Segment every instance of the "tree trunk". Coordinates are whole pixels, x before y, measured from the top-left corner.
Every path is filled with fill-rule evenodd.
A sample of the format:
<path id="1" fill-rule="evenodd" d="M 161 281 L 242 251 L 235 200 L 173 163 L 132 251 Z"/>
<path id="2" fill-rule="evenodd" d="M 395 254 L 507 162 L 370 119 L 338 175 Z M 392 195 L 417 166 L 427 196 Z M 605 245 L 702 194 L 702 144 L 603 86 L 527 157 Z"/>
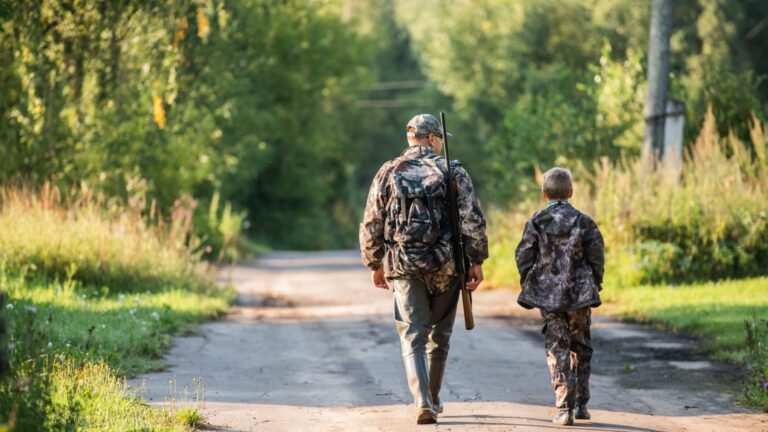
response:
<path id="1" fill-rule="evenodd" d="M 672 31 L 672 6 L 673 0 L 653 0 L 652 5 L 649 42 L 647 79 L 648 83 L 648 91 L 644 110 L 645 126 L 643 146 L 643 158 L 648 162 L 648 166 L 655 169 L 659 160 L 663 157 L 666 101 L 669 86 L 670 52 L 670 39 Z"/>

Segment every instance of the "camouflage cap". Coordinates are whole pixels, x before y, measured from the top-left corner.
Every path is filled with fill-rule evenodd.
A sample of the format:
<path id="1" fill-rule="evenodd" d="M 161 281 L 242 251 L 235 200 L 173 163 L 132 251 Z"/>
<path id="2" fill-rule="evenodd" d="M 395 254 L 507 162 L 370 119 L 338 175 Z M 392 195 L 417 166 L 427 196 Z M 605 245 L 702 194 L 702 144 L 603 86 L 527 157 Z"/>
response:
<path id="1" fill-rule="evenodd" d="M 408 132 L 408 136 L 425 136 L 429 134 L 436 134 L 442 136 L 442 128 L 440 123 L 437 118 L 430 114 L 419 114 L 410 119 L 406 126 L 407 131 L 408 130 L 413 127 L 413 130 Z M 448 132 L 449 137 L 453 135 Z"/>

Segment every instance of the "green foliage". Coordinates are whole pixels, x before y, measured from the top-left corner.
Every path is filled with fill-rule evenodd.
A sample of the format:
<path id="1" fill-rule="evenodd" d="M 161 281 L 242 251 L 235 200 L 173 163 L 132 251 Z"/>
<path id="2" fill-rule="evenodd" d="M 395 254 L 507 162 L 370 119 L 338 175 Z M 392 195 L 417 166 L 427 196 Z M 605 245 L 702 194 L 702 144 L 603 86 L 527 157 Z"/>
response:
<path id="1" fill-rule="evenodd" d="M 606 241 L 607 261 L 606 286 L 631 286 L 643 283 L 679 282 L 764 275 L 768 264 L 768 217 L 768 205 L 765 200 L 768 183 L 768 160 L 766 154 L 765 126 L 754 119 L 750 130 L 751 144 L 746 145 L 733 135 L 723 138 L 718 135 L 714 117 L 711 112 L 699 137 L 683 164 L 681 178 L 671 168 L 649 174 L 639 160 L 625 160 L 616 164 L 604 159 L 593 168 L 594 175 L 577 166 L 574 205 L 597 219 Z M 490 211 L 490 237 L 497 239 L 488 274 L 492 284 L 517 286 L 517 276 L 509 268 L 514 261 L 514 249 L 522 232 L 524 220 L 544 202 L 524 202 L 516 208 L 502 212 Z"/>
<path id="2" fill-rule="evenodd" d="M 124 195 L 129 182 L 147 178 L 147 189 L 164 205 L 170 204 L 181 191 L 189 191 L 211 173 L 209 167 L 196 161 L 207 151 L 208 142 L 199 139 L 212 133 L 211 124 L 197 112 L 185 109 L 192 91 L 183 84 L 197 73 L 191 58 L 196 46 L 205 43 L 204 27 L 209 28 L 215 11 L 200 8 L 193 2 L 131 1 L 99 4 L 52 1 L 4 5 L 0 23 L 0 48 L 3 60 L 2 94 L 10 95 L 0 108 L 0 116 L 4 119 L 0 134 L 3 138 L 1 176 L 6 179 L 22 176 L 38 183 L 51 180 L 67 185 L 85 180 L 111 195 Z"/>
<path id="3" fill-rule="evenodd" d="M 768 40 L 768 35 L 763 31 L 753 35 L 751 31 L 756 28 L 759 18 L 768 15 L 768 4 L 751 0 L 735 3 L 724 0 L 697 0 L 697 4 L 684 8 L 697 12 L 687 17 L 681 17 L 683 21 L 675 25 L 680 28 L 673 37 L 672 45 L 673 57 L 678 59 L 682 86 L 682 95 L 686 101 L 688 114 L 688 132 L 691 137 L 695 136 L 695 129 L 706 117 L 707 107 L 711 105 L 717 118 L 717 129 L 722 136 L 733 130 L 742 140 L 748 137 L 748 122 L 754 114 L 764 120 L 768 89 L 763 77 L 768 71 L 768 63 L 760 46 Z"/>
<path id="4" fill-rule="evenodd" d="M 10 353 L 12 373 L 0 388 L 0 421 L 7 418 L 15 406 L 19 430 L 39 430 L 23 426 L 45 424 L 45 430 L 70 430 L 87 425 L 93 430 L 111 430 L 120 431 L 139 426 L 169 427 L 175 424 L 171 413 L 155 410 L 144 405 L 136 389 L 129 389 L 118 375 L 131 374 L 161 367 L 160 357 L 170 346 L 170 336 L 190 331 L 194 323 L 223 313 L 231 296 L 227 291 L 204 293 L 178 289 L 162 293 L 144 293 L 136 295 L 111 294 L 105 295 L 95 288 L 83 287 L 75 281 L 49 282 L 34 276 L 21 277 L 3 274 L 1 285 L 9 297 L 3 311 L 9 323 L 10 333 L 6 341 L 13 347 Z"/>
<path id="5" fill-rule="evenodd" d="M 718 135 L 714 116 L 710 112 L 697 141 L 686 158 L 679 177 L 674 169 L 666 168 L 650 174 L 640 161 L 625 160 L 614 165 L 605 159 L 593 168 L 595 174 L 589 174 L 582 169 L 575 170 L 574 205 L 596 218 L 606 241 L 607 269 L 606 286 L 631 286 L 643 283 L 680 282 L 764 275 L 768 264 L 768 204 L 765 199 L 768 186 L 768 165 L 765 127 L 754 118 L 750 129 L 751 145 L 746 145 L 733 135 L 723 138 Z M 516 276 L 506 269 L 514 260 L 514 247 L 522 232 L 524 219 L 539 206 L 534 201 L 504 212 L 490 212 L 490 237 L 500 239 L 490 264 L 489 278 L 496 284 L 517 285 Z"/>
<path id="6" fill-rule="evenodd" d="M 478 182 L 482 191 L 503 207 L 510 199 L 525 198 L 537 188 L 530 180 L 536 167 L 579 162 L 589 163 L 601 156 L 618 157 L 622 151 L 637 152 L 641 143 L 634 139 L 638 133 L 639 111 L 635 110 L 642 101 L 642 70 L 638 48 L 628 46 L 638 40 L 637 36 L 616 28 L 646 22 L 646 6 L 635 2 L 583 2 L 482 0 L 453 2 L 450 7 L 435 6 L 435 12 L 419 20 L 409 20 L 411 6 L 409 2 L 398 2 L 401 18 L 413 36 L 415 47 L 429 77 L 437 83 L 439 89 L 455 99 L 454 108 L 473 128 L 459 131 L 459 137 L 484 150 L 486 157 L 479 164 Z M 618 46 L 616 54 L 611 54 L 611 46 Z"/>
<path id="7" fill-rule="evenodd" d="M 104 209 L 93 200 L 82 197 L 69 197 L 65 206 L 52 189 L 38 196 L 19 190 L 4 189 L 0 214 L 4 260 L 0 272 L 0 288 L 6 300 L 1 309 L 7 334 L 3 340 L 11 371 L 0 384 L 0 423 L 14 419 L 16 430 L 134 430 L 138 428 L 157 430 L 188 430 L 186 425 L 167 411 L 150 408 L 119 376 L 162 367 L 161 356 L 169 347 L 171 336 L 192 330 L 195 323 L 224 313 L 233 296 L 232 290 L 217 288 L 190 251 L 184 238 L 191 224 L 191 217 L 177 218 L 162 226 L 149 226 L 145 219 L 131 210 Z"/>
<path id="8" fill-rule="evenodd" d="M 148 225 L 139 211 L 106 207 L 86 191 L 79 196 L 73 205 L 66 206 L 57 189 L 46 186 L 37 194 L 25 189 L 3 189 L 0 193 L 0 265 L 7 270 L 20 273 L 33 272 L 54 279 L 72 278 L 86 285 L 94 286 L 105 292 L 135 292 L 168 290 L 173 287 L 204 289 L 210 286 L 200 266 L 195 264 L 196 258 L 187 248 L 191 229 L 192 209 L 189 200 L 180 200 L 175 204 L 169 221 L 161 221 L 162 227 Z"/>
<path id="9" fill-rule="evenodd" d="M 204 418 L 200 412 L 195 408 L 184 408 L 179 410 L 174 414 L 176 418 L 180 421 L 185 425 L 191 427 L 198 427 L 203 426 Z"/>
<path id="10" fill-rule="evenodd" d="M 207 201 L 217 190 L 232 206 L 222 213 L 219 226 L 200 225 L 211 240 L 215 259 L 233 259 L 232 248 L 219 251 L 223 241 L 231 243 L 233 223 L 247 210 L 254 237 L 294 247 L 331 247 L 351 241 L 346 224 L 353 212 L 347 163 L 358 156 L 350 138 L 358 129 L 352 89 L 366 80 L 370 42 L 353 23 L 342 19 L 340 2 L 216 1 L 75 3 L 60 1 L 0 4 L 0 93 L 9 96 L 0 103 L 0 182 L 22 179 L 37 186 L 49 180 L 64 188 L 85 183 L 92 190 L 127 201 L 139 194 L 161 214 L 173 212 L 177 197 L 184 195 Z"/>
<path id="11" fill-rule="evenodd" d="M 747 349 L 746 364 L 752 375 L 745 390 L 745 399 L 750 403 L 762 407 L 764 411 L 768 412 L 768 319 L 759 319 L 755 313 L 752 318 L 748 320 L 744 320 L 744 324 L 746 333 L 746 343 Z"/>
<path id="12" fill-rule="evenodd" d="M 489 231 L 489 253 L 490 259 L 484 263 L 483 269 L 486 283 L 492 287 L 507 286 L 519 287 L 519 274 L 514 259 L 516 247 L 521 239 L 526 218 L 530 215 L 524 211 L 504 210 L 494 208 L 487 212 Z"/>
<path id="13" fill-rule="evenodd" d="M 375 169 L 405 145 L 401 127 L 415 111 L 447 111 L 455 137 L 455 155 L 466 163 L 481 193 L 503 208 L 512 200 L 527 199 L 537 188 L 531 180 L 535 168 L 559 164 L 588 166 L 602 156 L 614 161 L 637 154 L 640 146 L 649 4 L 630 0 L 459 0 L 447 5 L 437 0 L 421 2 L 417 20 L 412 2 L 400 0 L 331 1 L 213 0 L 90 2 L 0 2 L 0 143 L 0 182 L 51 182 L 64 189 L 77 185 L 129 203 L 139 211 L 170 214 L 179 195 L 207 204 L 218 191 L 220 220 L 212 225 L 198 207 L 194 226 L 211 245 L 210 259 L 232 260 L 238 256 L 231 247 L 235 220 L 245 215 L 251 238 L 278 247 L 311 248 L 351 246 L 364 195 Z M 768 62 L 763 49 L 768 32 L 758 30 L 768 7 L 762 1 L 684 0 L 676 3 L 672 47 L 672 96 L 685 101 L 690 139 L 712 104 L 722 137 L 731 129 L 745 142 L 752 112 L 762 121 L 768 93 Z M 386 90 L 367 90 L 372 80 L 427 82 L 420 88 L 394 92 L 387 107 L 372 108 L 362 103 L 384 98 Z"/>
<path id="14" fill-rule="evenodd" d="M 345 225 L 351 217 L 349 178 L 348 166 L 361 154 L 350 138 L 357 129 L 359 115 L 354 110 L 353 94 L 347 89 L 357 87 L 368 78 L 364 67 L 369 57 L 367 40 L 359 36 L 352 24 L 346 26 L 333 3 L 313 2 L 268 2 L 252 0 L 227 5 L 230 13 L 226 29 L 211 38 L 205 54 L 208 67 L 201 79 L 213 88 L 207 102 L 216 108 L 215 121 L 221 132 L 221 141 L 228 144 L 234 163 L 221 179 L 221 196 L 247 210 L 254 238 L 284 247 L 299 248 L 316 248 L 340 246 L 351 241 Z"/>
<path id="15" fill-rule="evenodd" d="M 642 117 L 643 105 L 647 89 L 642 62 L 643 56 L 635 49 L 630 48 L 626 50 L 624 58 L 616 58 L 615 50 L 607 42 L 603 47 L 602 53 L 599 59 L 599 66 L 593 66 L 594 78 L 597 84 L 595 96 L 598 108 L 595 127 L 602 132 L 603 137 L 619 150 L 624 157 L 637 155 L 643 135 L 645 125 Z M 604 150 L 596 153 L 603 157 L 614 153 Z"/>
<path id="16" fill-rule="evenodd" d="M 220 195 L 218 191 L 213 196 L 209 204 L 207 214 L 196 213 L 194 221 L 194 233 L 201 237 L 201 247 L 203 247 L 203 257 L 220 262 L 234 263 L 240 258 L 240 252 L 244 249 L 241 244 L 244 240 L 241 235 L 246 216 L 244 212 L 233 211 L 230 203 L 227 203 L 220 209 Z"/>
<path id="17" fill-rule="evenodd" d="M 680 179 L 672 168 L 649 174 L 640 161 L 613 166 L 606 163 L 595 168 L 596 175 L 576 189 L 580 199 L 597 219 L 610 246 L 628 247 L 641 274 L 640 282 L 678 282 L 764 275 L 768 264 L 768 204 L 765 199 L 768 189 L 768 160 L 765 153 L 768 148 L 763 126 L 755 119 L 751 127 L 752 144 L 747 146 L 732 134 L 723 140 L 717 133 L 715 119 L 710 111 L 697 140 L 684 162 Z"/>
<path id="18" fill-rule="evenodd" d="M 454 99 L 453 108 L 469 128 L 458 131 L 462 141 L 470 141 L 473 148 L 482 148 L 484 157 L 477 162 L 477 182 L 483 192 L 504 208 L 510 201 L 525 199 L 538 189 L 531 180 L 534 169 L 559 164 L 592 166 L 595 160 L 605 156 L 613 161 L 636 155 L 641 147 L 643 128 L 642 110 L 646 89 L 645 55 L 648 45 L 649 3 L 628 1 L 595 1 L 469 0 L 452 2 L 449 8 L 436 1 L 425 3 L 432 13 L 413 21 L 411 2 L 397 1 L 399 16 L 412 36 L 415 49 L 426 72 L 440 90 Z M 724 136 L 732 129 L 740 140 L 749 139 L 748 123 L 753 113 L 762 121 L 768 88 L 759 75 L 768 71 L 768 64 L 755 43 L 745 41 L 744 34 L 763 42 L 767 32 L 749 33 L 759 27 L 755 17 L 764 17 L 768 12 L 764 2 L 749 1 L 734 5 L 724 0 L 689 0 L 676 3 L 672 44 L 671 96 L 686 103 L 688 142 L 693 140 L 710 104 L 715 111 L 719 133 Z"/>
<path id="19" fill-rule="evenodd" d="M 672 274 L 687 275 L 691 270 L 690 262 L 685 255 L 684 250 L 680 247 L 673 243 L 665 242 L 661 242 L 657 240 L 647 240 L 640 243 L 637 247 L 637 265 L 643 276 L 640 282 L 645 281 L 659 283 L 665 281 Z"/>

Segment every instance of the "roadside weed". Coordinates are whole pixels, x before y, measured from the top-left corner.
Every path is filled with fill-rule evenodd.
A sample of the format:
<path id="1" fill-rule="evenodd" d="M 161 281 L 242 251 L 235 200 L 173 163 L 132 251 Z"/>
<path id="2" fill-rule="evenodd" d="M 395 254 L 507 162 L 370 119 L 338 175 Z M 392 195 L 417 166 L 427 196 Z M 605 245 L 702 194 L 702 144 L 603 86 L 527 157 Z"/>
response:
<path id="1" fill-rule="evenodd" d="M 195 408 L 182 408 L 174 413 L 175 418 L 185 425 L 191 427 L 198 427 L 203 425 L 204 418 L 200 412 Z"/>

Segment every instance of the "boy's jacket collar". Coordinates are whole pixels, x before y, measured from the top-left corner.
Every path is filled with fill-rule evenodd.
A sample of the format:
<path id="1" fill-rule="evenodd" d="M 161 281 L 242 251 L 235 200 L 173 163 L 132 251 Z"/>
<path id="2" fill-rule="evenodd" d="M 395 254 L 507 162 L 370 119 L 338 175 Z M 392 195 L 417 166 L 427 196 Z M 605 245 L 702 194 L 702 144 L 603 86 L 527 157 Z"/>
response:
<path id="1" fill-rule="evenodd" d="M 532 219 L 533 223 L 548 234 L 555 235 L 564 235 L 570 232 L 578 220 L 580 212 L 563 200 L 562 202 L 548 207 L 536 213 Z"/>

